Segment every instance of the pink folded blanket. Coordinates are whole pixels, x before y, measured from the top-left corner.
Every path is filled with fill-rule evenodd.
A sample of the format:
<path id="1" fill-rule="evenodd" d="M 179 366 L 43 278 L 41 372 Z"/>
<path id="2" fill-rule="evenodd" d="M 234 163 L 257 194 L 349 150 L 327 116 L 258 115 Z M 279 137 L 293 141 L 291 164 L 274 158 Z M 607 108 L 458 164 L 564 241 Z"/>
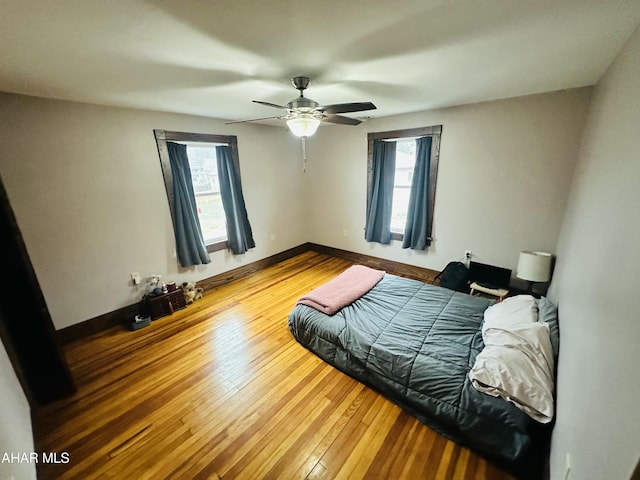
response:
<path id="1" fill-rule="evenodd" d="M 359 265 L 355 265 L 350 267 L 336 277 L 298 299 L 297 304 L 304 304 L 322 312 L 328 315 L 332 315 L 361 297 L 374 287 L 384 276 L 386 272 Z"/>

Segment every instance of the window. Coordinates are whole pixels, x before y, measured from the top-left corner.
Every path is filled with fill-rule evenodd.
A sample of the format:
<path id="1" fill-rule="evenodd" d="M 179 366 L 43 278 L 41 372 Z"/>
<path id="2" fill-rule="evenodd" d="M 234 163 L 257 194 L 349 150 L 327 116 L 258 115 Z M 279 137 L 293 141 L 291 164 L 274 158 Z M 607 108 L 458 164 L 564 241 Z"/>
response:
<path id="1" fill-rule="evenodd" d="M 410 192 L 416 157 L 416 144 L 415 139 L 401 139 L 396 141 L 396 158 L 393 193 L 391 224 L 390 223 L 391 232 L 402 235 L 404 233 L 410 197 Z"/>
<path id="2" fill-rule="evenodd" d="M 218 177 L 216 156 L 215 143 L 176 142 L 186 144 L 193 186 L 197 207 L 198 216 L 205 244 L 210 245 L 227 241 L 226 222 L 222 202 Z"/>
<path id="3" fill-rule="evenodd" d="M 436 126 L 385 132 L 373 132 L 368 134 L 367 220 L 365 236 L 368 240 L 387 244 L 391 240 L 403 240 L 403 248 L 409 246 L 415 249 L 413 239 L 404 239 L 408 231 L 414 236 L 419 233 L 428 247 L 431 241 L 440 141 L 442 126 Z M 394 148 L 385 148 L 385 162 L 389 162 L 393 166 L 374 171 L 374 144 L 381 145 L 378 141 L 395 143 Z M 420 177 L 415 179 L 418 139 L 430 137 L 430 147 L 426 148 L 427 154 L 427 165 L 421 170 Z M 416 218 L 409 220 L 411 198 L 421 210 L 424 220 L 417 229 L 411 230 Z M 384 195 L 382 200 L 376 195 Z M 376 205 L 372 206 L 372 202 L 380 202 Z"/>
<path id="4" fill-rule="evenodd" d="M 234 163 L 239 171 L 239 165 L 237 143 L 237 137 L 217 135 L 155 130 L 155 134 L 166 188 L 170 206 L 174 205 L 173 200 L 174 195 L 171 168 L 166 143 L 169 141 L 186 145 L 189 164 L 201 230 L 208 252 L 213 252 L 227 248 L 227 235 L 225 214 L 223 208 L 218 178 L 216 152 L 216 146 L 225 145 L 230 147 Z M 174 215 L 173 208 L 170 214 Z"/>

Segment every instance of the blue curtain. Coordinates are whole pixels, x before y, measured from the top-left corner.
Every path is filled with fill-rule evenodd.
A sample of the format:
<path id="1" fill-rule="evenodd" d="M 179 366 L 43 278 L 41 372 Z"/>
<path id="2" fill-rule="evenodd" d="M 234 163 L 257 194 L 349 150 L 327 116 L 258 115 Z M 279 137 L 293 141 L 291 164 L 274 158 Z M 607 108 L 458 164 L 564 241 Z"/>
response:
<path id="1" fill-rule="evenodd" d="M 226 219 L 228 240 L 228 246 L 234 254 L 243 254 L 249 249 L 255 247 L 253 236 L 246 209 L 241 186 L 240 176 L 233 161 L 229 147 L 225 145 L 221 146 L 216 146 L 216 150 L 218 174 L 223 207 Z"/>
<path id="2" fill-rule="evenodd" d="M 370 242 L 375 242 L 386 244 L 391 243 L 391 233 L 390 229 L 395 169 L 395 161 L 396 143 L 379 140 L 374 140 L 373 147 L 372 170 L 372 181 L 366 219 L 365 234 L 365 239 Z"/>
<path id="3" fill-rule="evenodd" d="M 402 248 L 409 248 L 419 250 L 423 250 L 430 245 L 431 239 L 431 233 L 429 230 L 429 211 L 428 207 L 429 195 L 430 159 L 431 155 L 432 137 L 421 137 L 416 140 L 417 146 L 416 161 L 412 181 L 409 204 L 406 221 Z"/>
<path id="4" fill-rule="evenodd" d="M 190 169 L 185 145 L 171 142 L 167 142 L 167 146 L 173 182 L 173 219 L 177 256 L 182 267 L 187 267 L 195 265 L 210 263 L 210 259 L 204 242 L 198 217 L 197 210 Z"/>

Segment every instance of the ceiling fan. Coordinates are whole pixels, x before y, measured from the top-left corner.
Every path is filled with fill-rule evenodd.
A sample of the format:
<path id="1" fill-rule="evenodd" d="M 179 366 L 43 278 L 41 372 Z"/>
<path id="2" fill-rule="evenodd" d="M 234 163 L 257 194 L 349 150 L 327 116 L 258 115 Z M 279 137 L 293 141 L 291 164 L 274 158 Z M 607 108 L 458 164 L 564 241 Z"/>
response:
<path id="1" fill-rule="evenodd" d="M 299 137 L 308 137 L 315 133 L 321 121 L 338 124 L 351 125 L 359 125 L 362 121 L 339 114 L 371 110 L 378 108 L 372 102 L 357 102 L 326 105 L 320 105 L 315 101 L 304 96 L 304 91 L 310 82 L 310 78 L 305 76 L 297 76 L 291 79 L 292 85 L 301 93 L 298 97 L 290 101 L 285 105 L 278 105 L 273 103 L 255 100 L 252 102 L 271 107 L 286 110 L 286 114 L 240 121 L 227 122 L 227 124 L 241 123 L 269 119 L 284 119 L 293 134 Z"/>

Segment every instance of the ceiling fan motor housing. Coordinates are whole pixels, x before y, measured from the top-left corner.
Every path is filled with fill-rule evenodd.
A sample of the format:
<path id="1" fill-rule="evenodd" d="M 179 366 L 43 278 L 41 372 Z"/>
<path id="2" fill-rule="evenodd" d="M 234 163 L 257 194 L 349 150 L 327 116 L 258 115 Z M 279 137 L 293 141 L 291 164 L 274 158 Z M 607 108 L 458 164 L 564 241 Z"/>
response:
<path id="1" fill-rule="evenodd" d="M 293 86 L 300 91 L 300 95 L 286 104 L 286 108 L 290 110 L 295 110 L 298 112 L 309 112 L 319 106 L 317 102 L 311 99 L 304 97 L 303 92 L 308 86 L 311 78 L 304 76 L 298 76 L 291 79 Z"/>
<path id="2" fill-rule="evenodd" d="M 286 104 L 286 108 L 290 110 L 297 110 L 302 112 L 311 111 L 320 105 L 316 101 L 302 96 L 292 100 Z"/>

